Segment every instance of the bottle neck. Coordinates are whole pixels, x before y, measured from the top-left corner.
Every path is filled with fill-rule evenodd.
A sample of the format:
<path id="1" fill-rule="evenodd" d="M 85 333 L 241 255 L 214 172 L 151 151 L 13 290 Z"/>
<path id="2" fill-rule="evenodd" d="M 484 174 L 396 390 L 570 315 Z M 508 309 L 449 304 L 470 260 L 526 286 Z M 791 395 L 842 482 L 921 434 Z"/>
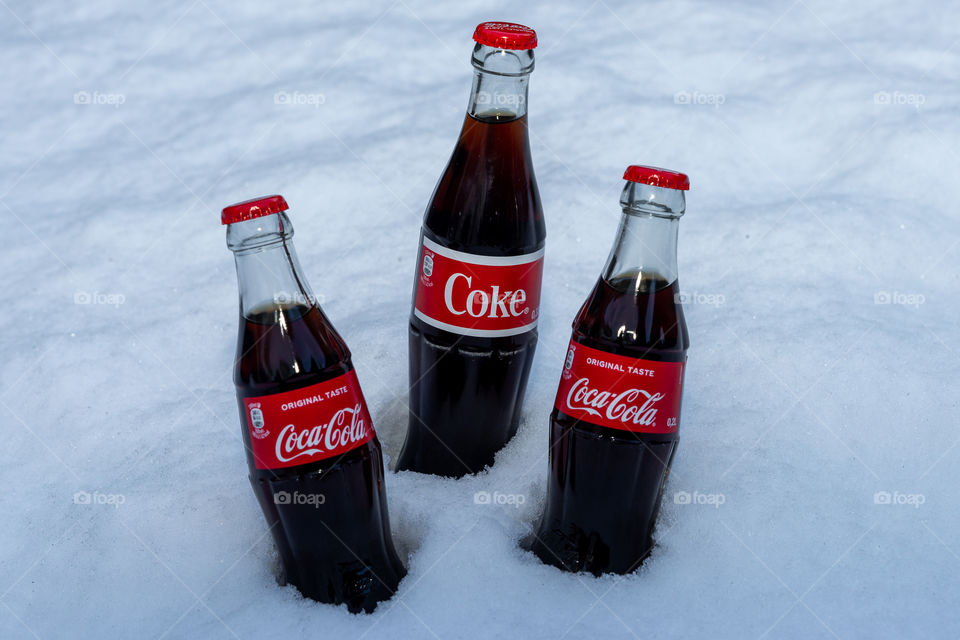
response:
<path id="1" fill-rule="evenodd" d="M 623 212 L 616 238 L 602 273 L 602 278 L 619 289 L 629 287 L 638 292 L 660 289 L 675 282 L 678 278 L 677 255 L 677 244 L 679 220 L 685 209 L 685 199 L 682 191 L 627 182 L 621 197 L 621 204 Z"/>
<path id="2" fill-rule="evenodd" d="M 229 225 L 227 235 L 228 246 L 234 253 L 238 280 L 241 315 L 245 318 L 280 316 L 280 312 L 299 307 L 312 307 L 315 303 L 315 298 L 302 272 L 292 240 L 293 228 L 285 213 L 279 213 Z"/>
<path id="3" fill-rule="evenodd" d="M 478 119 L 490 121 L 508 121 L 517 119 L 526 115 L 527 111 L 528 86 L 529 76 L 534 67 L 534 59 L 533 50 L 506 50 L 477 44 L 473 51 L 472 62 L 475 69 L 468 113 Z"/>

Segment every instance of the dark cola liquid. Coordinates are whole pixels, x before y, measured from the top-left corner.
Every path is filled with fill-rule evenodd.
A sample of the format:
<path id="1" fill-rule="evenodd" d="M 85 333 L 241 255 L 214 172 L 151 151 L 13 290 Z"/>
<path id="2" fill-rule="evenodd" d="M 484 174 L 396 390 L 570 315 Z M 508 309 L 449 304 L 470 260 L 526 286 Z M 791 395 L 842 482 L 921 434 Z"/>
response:
<path id="1" fill-rule="evenodd" d="M 407 437 L 396 468 L 453 477 L 477 472 L 493 463 L 496 452 L 515 435 L 538 336 L 536 329 L 519 335 L 491 338 L 465 336 L 438 329 L 411 315 L 409 332 L 410 414 Z M 526 117 L 494 115 L 480 119 L 468 115 L 455 149 L 425 215 L 423 234 L 433 241 L 457 251 L 494 256 L 523 255 L 543 248 L 545 237 L 545 226 L 529 148 Z"/>
<path id="2" fill-rule="evenodd" d="M 644 434 L 592 425 L 554 409 L 551 415 L 550 458 L 547 505 L 539 529 L 527 544 L 546 563 L 572 571 L 627 573 L 637 568 L 653 547 L 652 535 L 663 489 L 678 442 L 677 435 Z M 589 347 L 624 356 L 654 361 L 685 362 L 688 336 L 681 306 L 675 300 L 678 285 L 656 277 L 648 278 L 626 273 L 608 281 L 601 278 L 574 321 L 573 340 Z"/>
<path id="3" fill-rule="evenodd" d="M 235 375 L 243 434 L 252 485 L 280 554 L 286 581 L 296 586 L 304 596 L 326 603 L 346 603 L 352 612 L 373 611 L 378 601 L 391 598 L 405 571 L 393 547 L 387 512 L 381 449 L 377 437 L 342 455 L 299 466 L 265 471 L 254 466 L 242 397 L 273 394 L 320 383 L 352 370 L 348 348 L 318 307 L 300 306 L 277 307 L 242 318 Z M 277 504 L 276 493 L 323 495 L 323 503 Z"/>

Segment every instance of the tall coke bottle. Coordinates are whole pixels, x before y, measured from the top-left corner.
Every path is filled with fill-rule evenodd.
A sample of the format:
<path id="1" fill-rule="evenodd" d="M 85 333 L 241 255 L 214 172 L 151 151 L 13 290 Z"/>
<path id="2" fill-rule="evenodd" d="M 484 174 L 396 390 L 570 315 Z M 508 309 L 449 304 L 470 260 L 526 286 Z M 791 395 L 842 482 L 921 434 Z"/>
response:
<path id="1" fill-rule="evenodd" d="M 535 31 L 520 24 L 489 22 L 477 26 L 472 61 L 475 71 L 469 107 L 457 144 L 427 208 L 422 228 L 409 329 L 409 429 L 396 468 L 453 477 L 475 473 L 492 464 L 496 453 L 515 435 L 536 344 L 545 231 L 540 199 L 532 165 L 527 128 L 527 92 L 529 76 L 534 66 Z"/>
<path id="2" fill-rule="evenodd" d="M 271 196 L 226 207 L 222 214 L 229 248 L 234 252 L 240 292 L 240 326 L 234 375 L 250 480 L 279 552 L 285 581 L 296 586 L 304 596 L 326 603 L 346 603 L 350 611 L 372 611 L 378 602 L 392 596 L 405 572 L 392 543 L 386 501 L 381 449 L 345 343 L 319 307 L 301 271 L 292 242 L 293 231 L 282 196 Z"/>
<path id="3" fill-rule="evenodd" d="M 551 420 L 548 487 L 545 512 L 530 545 L 543 562 L 571 571 L 627 573 L 637 568 L 653 547 L 652 535 L 663 489 L 677 446 L 684 370 L 689 339 L 679 296 L 676 250 L 679 217 L 685 212 L 685 192 L 690 186 L 686 175 L 653 167 L 630 166 L 624 176 L 627 181 L 620 200 L 623 213 L 615 242 L 598 282 L 575 319 Z"/>

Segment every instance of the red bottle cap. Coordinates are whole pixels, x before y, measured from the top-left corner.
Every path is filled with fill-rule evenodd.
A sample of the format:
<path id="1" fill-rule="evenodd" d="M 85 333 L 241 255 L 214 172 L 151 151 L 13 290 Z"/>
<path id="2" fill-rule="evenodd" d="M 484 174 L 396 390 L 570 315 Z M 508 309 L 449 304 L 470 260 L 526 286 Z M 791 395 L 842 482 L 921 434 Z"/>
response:
<path id="1" fill-rule="evenodd" d="M 537 47 L 537 36 L 534 30 L 524 25 L 506 22 L 485 22 L 478 25 L 474 33 L 473 38 L 477 43 L 495 48 L 509 50 L 528 50 Z"/>
<path id="2" fill-rule="evenodd" d="M 689 179 L 687 175 L 679 172 L 650 166 L 630 165 L 626 170 L 622 178 L 632 182 L 665 188 L 680 190 L 684 191 L 689 190 Z"/>
<path id="3" fill-rule="evenodd" d="M 227 206 L 222 210 L 221 221 L 224 225 L 248 220 L 267 215 L 285 211 L 289 208 L 287 203 L 281 195 L 274 195 L 258 198 Z"/>

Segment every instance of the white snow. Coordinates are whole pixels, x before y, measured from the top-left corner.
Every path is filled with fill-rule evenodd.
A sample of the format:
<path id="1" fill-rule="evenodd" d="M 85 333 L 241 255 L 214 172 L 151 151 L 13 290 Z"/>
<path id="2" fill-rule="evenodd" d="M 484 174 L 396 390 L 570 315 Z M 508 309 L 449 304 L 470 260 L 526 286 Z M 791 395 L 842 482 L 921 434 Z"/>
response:
<path id="1" fill-rule="evenodd" d="M 557 3 L 471 2 L 435 6 L 418 0 L 346 3 L 119 2 L 53 3 L 1 0 L 0 215 L 5 235 L 0 292 L 8 311 L 0 321 L 3 517 L 0 521 L 0 638 L 25 637 L 410 637 L 956 637 L 960 632 L 960 449 L 958 445 L 958 270 L 960 219 L 957 4 L 926 2 Z M 472 28 L 487 19 L 515 20 L 536 27 L 540 41 L 530 95 L 533 152 L 548 225 L 542 332 L 520 432 L 487 473 L 457 481 L 389 471 L 387 483 L 395 539 L 410 570 L 396 597 L 369 616 L 306 601 L 274 580 L 275 553 L 247 479 L 230 370 L 236 330 L 236 281 L 217 213 L 227 203 L 278 192 L 290 201 L 301 263 L 350 347 L 387 456 L 397 457 L 405 427 L 407 317 L 420 217 L 458 133 L 469 91 Z M 679 452 L 667 489 L 656 552 L 635 576 L 597 578 L 560 573 L 517 548 L 538 517 L 545 487 L 547 424 L 572 317 L 596 278 L 616 229 L 621 171 L 632 162 L 685 170 L 693 182 L 680 237 L 680 269 L 691 339 Z M 522 496 L 522 506 L 475 504 L 480 491 Z"/>

